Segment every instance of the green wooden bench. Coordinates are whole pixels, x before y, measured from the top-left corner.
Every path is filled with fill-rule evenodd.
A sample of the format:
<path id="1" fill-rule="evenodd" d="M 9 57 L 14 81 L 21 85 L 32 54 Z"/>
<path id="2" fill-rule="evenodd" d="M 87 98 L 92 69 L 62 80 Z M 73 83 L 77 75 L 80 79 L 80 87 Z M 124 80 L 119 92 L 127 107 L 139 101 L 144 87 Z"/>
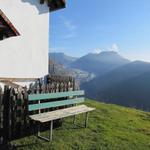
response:
<path id="1" fill-rule="evenodd" d="M 88 119 L 88 112 L 92 111 L 96 108 L 92 108 L 85 105 L 84 104 L 78 105 L 76 105 L 84 102 L 84 96 L 83 98 L 84 92 L 85 91 L 69 91 L 67 92 L 50 93 L 42 94 L 30 94 L 28 97 L 29 102 L 28 106 L 28 110 L 30 111 L 34 111 L 38 110 L 38 113 L 29 116 L 29 118 L 33 120 L 38 122 L 39 126 L 38 127 L 38 137 L 43 139 L 47 141 L 52 141 L 52 137 L 53 123 L 54 120 L 61 119 L 66 117 L 73 116 L 73 123 L 75 123 L 77 113 L 78 114 L 84 113 L 86 114 L 85 121 L 85 127 L 87 127 Z M 49 138 L 43 137 L 40 134 L 40 123 L 50 122 L 50 127 Z M 59 107 L 63 107 L 63 108 L 55 110 L 42 113 L 41 114 L 41 110 L 53 108 L 61 108 Z M 33 103 L 38 102 L 35 104 L 29 104 L 33 102 Z M 49 100 L 48 102 L 46 101 L 45 103 L 45 100 Z M 59 100 L 62 99 L 64 100 Z"/>

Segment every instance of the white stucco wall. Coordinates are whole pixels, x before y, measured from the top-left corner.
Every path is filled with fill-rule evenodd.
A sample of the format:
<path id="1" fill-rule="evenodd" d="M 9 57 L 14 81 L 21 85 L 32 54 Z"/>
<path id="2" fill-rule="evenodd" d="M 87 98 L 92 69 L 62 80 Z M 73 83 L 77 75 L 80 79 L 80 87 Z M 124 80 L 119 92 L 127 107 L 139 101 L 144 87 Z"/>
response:
<path id="1" fill-rule="evenodd" d="M 7 77 L 24 78 L 41 77 L 47 74 L 48 72 L 48 50 L 49 44 L 48 46 L 49 24 L 49 18 L 48 7 L 45 3 L 45 5 L 41 5 L 38 0 L 0 0 L 0 8 L 10 20 L 19 32 L 22 35 L 15 37 L 13 37 L 0 41 L 0 77 Z"/>

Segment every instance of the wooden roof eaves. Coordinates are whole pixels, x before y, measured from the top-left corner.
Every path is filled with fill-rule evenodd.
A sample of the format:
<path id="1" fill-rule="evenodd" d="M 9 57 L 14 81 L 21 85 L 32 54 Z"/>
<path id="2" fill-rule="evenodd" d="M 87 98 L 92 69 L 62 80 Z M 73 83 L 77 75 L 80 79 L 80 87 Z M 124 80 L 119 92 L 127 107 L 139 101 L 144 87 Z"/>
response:
<path id="1" fill-rule="evenodd" d="M 44 0 L 40 0 L 40 4 L 44 4 L 46 2 L 49 8 L 50 12 L 55 11 L 60 9 L 65 8 L 66 2 L 66 0 Z M 59 1 L 60 4 L 60 1 L 62 5 L 58 5 L 58 1 Z M 55 3 L 57 5 L 51 5 Z"/>
<path id="2" fill-rule="evenodd" d="M 11 22 L 2 11 L 0 8 L 0 15 L 8 25 L 15 34 L 17 36 L 21 35 L 20 34 Z"/>

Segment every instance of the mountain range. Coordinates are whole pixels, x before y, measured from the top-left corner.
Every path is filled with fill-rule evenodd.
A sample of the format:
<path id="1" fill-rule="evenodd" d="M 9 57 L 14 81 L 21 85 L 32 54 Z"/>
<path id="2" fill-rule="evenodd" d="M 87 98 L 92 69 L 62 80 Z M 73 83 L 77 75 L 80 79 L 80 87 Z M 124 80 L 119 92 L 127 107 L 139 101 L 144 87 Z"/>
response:
<path id="1" fill-rule="evenodd" d="M 107 52 L 102 52 L 98 54 L 95 54 L 91 53 L 84 56 L 78 59 L 71 64 L 71 67 L 76 68 L 87 71 L 88 72 L 93 73 L 97 75 L 102 75 L 118 67 L 126 64 L 130 62 L 130 61 L 126 59 L 121 56 L 116 52 L 110 51 L 105 51 Z"/>
<path id="2" fill-rule="evenodd" d="M 86 91 L 86 95 L 93 98 L 97 100 L 102 100 L 105 102 L 109 103 L 113 103 L 122 105 L 127 106 L 141 108 L 147 110 L 150 108 L 150 99 L 149 101 L 150 95 L 150 91 L 149 93 L 150 87 L 150 63 L 143 62 L 139 61 L 135 61 L 123 66 L 116 69 L 102 76 L 99 76 L 92 80 L 86 83 L 82 84 L 82 88 Z"/>
<path id="3" fill-rule="evenodd" d="M 69 59 L 68 64 L 64 63 L 64 66 L 67 66 L 68 70 L 70 68 L 84 71 L 90 74 L 94 74 L 93 78 L 87 79 L 89 80 L 83 80 L 85 79 L 81 78 L 81 89 L 84 89 L 87 97 L 92 98 L 96 100 L 101 101 L 108 103 L 113 103 L 122 105 L 126 106 L 135 107 L 146 110 L 149 110 L 150 106 L 150 91 L 149 93 L 150 87 L 150 63 L 141 61 L 131 61 L 123 57 L 116 52 L 110 51 L 106 51 L 98 54 L 88 54 L 82 57 L 73 59 Z M 63 59 L 67 57 L 63 57 L 62 60 L 65 60 Z M 57 57 L 60 59 L 61 60 L 61 57 Z"/>
<path id="4" fill-rule="evenodd" d="M 52 61 L 59 63 L 57 64 L 61 64 L 65 66 L 66 66 L 70 64 L 76 60 L 78 58 L 74 57 L 68 56 L 63 53 L 59 52 L 58 53 L 54 52 L 55 53 L 49 53 L 49 59 L 54 60 Z"/>

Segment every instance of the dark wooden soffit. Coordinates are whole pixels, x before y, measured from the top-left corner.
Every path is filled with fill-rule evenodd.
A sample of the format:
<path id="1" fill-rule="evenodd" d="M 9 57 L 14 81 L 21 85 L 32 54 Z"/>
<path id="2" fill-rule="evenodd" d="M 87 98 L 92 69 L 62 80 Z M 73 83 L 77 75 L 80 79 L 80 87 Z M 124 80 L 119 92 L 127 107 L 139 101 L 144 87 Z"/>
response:
<path id="1" fill-rule="evenodd" d="M 14 26 L 11 22 L 2 11 L 0 8 L 0 40 L 3 40 L 4 37 L 7 38 L 14 36 L 19 36 L 20 35 L 16 28 Z"/>
<path id="2" fill-rule="evenodd" d="M 66 4 L 66 1 L 64 0 L 40 0 L 40 4 L 44 4 L 46 1 L 50 9 L 50 11 L 55 11 L 59 9 L 65 8 Z"/>

